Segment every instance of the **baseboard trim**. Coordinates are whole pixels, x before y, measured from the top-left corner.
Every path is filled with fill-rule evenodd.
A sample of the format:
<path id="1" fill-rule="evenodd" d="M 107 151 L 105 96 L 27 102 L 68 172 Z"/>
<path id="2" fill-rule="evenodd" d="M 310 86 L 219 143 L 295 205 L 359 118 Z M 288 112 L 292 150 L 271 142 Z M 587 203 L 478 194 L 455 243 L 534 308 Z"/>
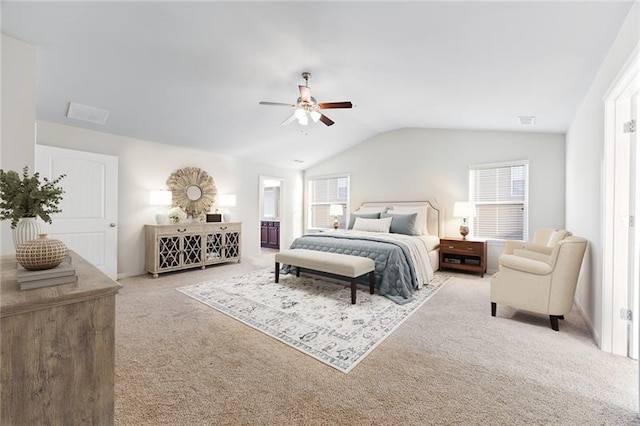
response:
<path id="1" fill-rule="evenodd" d="M 599 334 L 596 331 L 591 320 L 587 314 L 586 311 L 580 303 L 577 298 L 574 298 L 574 303 L 581 317 L 582 317 L 591 333 L 592 338 L 594 339 L 598 347 L 602 350 L 601 341 Z"/>

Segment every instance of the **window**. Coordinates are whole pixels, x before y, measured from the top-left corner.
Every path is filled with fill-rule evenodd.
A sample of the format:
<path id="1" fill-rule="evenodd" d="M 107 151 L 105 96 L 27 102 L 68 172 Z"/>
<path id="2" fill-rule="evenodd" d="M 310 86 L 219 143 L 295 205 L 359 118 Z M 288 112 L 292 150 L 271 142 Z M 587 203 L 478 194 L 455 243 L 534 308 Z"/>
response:
<path id="1" fill-rule="evenodd" d="M 473 236 L 485 238 L 528 240 L 528 161 L 520 161 L 511 163 L 471 166 L 469 174 L 470 200 L 476 203 L 476 217 L 472 220 Z"/>
<path id="2" fill-rule="evenodd" d="M 331 176 L 329 177 L 315 178 L 308 180 L 308 228 L 313 229 L 332 228 L 335 217 L 329 215 L 329 209 L 332 204 L 337 204 L 342 205 L 344 214 L 338 217 L 340 228 L 344 229 L 346 224 L 349 200 L 349 175 Z"/>

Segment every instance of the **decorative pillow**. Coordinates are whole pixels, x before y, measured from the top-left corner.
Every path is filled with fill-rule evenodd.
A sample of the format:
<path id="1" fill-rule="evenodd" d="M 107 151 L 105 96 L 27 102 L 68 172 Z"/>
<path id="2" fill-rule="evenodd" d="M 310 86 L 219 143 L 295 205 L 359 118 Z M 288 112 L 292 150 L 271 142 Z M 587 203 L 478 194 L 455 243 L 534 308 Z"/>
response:
<path id="1" fill-rule="evenodd" d="M 387 211 L 387 213 L 392 214 L 408 214 L 417 213 L 415 228 L 417 233 L 413 235 L 428 235 L 427 226 L 427 209 L 426 205 L 424 206 L 393 206 L 391 210 Z"/>
<path id="2" fill-rule="evenodd" d="M 380 216 L 383 218 L 390 217 L 392 218 L 390 229 L 390 233 L 394 233 L 410 235 L 422 235 L 417 228 L 416 230 L 416 222 L 418 214 L 417 213 L 407 214 L 394 214 L 384 213 Z"/>
<path id="3" fill-rule="evenodd" d="M 391 225 L 392 219 L 391 217 L 380 219 L 370 219 L 357 217 L 355 221 L 353 228 L 353 230 L 366 231 L 373 232 L 388 233 Z"/>
<path id="4" fill-rule="evenodd" d="M 547 243 L 547 246 L 551 247 L 555 245 L 555 244 L 569 236 L 569 232 L 566 230 L 556 230 L 551 233 L 551 234 Z"/>
<path id="5" fill-rule="evenodd" d="M 380 214 L 381 213 L 378 212 L 374 213 L 351 213 L 349 219 L 349 221 L 347 229 L 352 229 L 354 225 L 355 220 L 359 217 L 362 218 L 374 219 L 378 219 L 380 218 Z"/>
<path id="6" fill-rule="evenodd" d="M 364 214 L 379 213 L 377 214 L 383 213 L 387 211 L 387 207 L 381 206 L 379 207 L 361 207 L 357 209 L 355 213 L 358 214 Z"/>

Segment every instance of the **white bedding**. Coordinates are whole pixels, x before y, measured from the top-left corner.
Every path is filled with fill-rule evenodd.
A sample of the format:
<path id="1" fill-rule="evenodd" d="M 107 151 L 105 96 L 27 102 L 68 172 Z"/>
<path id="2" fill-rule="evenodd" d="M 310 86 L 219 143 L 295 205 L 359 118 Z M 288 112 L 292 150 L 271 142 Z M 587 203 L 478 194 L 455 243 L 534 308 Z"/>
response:
<path id="1" fill-rule="evenodd" d="M 430 282 L 433 277 L 434 271 L 430 254 L 434 250 L 439 246 L 439 238 L 433 235 L 411 236 L 403 234 L 374 232 L 347 230 L 342 232 L 352 235 L 363 235 L 372 236 L 381 240 L 398 241 L 405 243 L 409 249 L 412 261 L 415 267 L 418 280 L 418 288 L 421 288 L 423 284 Z"/>

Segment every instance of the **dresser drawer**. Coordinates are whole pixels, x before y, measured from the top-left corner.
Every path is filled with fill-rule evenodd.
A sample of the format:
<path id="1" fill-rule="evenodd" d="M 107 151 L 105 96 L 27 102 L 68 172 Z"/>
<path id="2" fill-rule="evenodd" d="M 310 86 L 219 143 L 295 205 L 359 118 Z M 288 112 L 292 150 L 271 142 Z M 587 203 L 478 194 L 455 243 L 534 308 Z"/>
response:
<path id="1" fill-rule="evenodd" d="M 172 236 L 190 234 L 200 234 L 204 231 L 202 225 L 198 224 L 178 224 L 174 225 L 163 225 L 158 227 L 157 234 L 158 237 L 163 236 Z"/>

